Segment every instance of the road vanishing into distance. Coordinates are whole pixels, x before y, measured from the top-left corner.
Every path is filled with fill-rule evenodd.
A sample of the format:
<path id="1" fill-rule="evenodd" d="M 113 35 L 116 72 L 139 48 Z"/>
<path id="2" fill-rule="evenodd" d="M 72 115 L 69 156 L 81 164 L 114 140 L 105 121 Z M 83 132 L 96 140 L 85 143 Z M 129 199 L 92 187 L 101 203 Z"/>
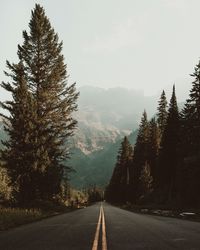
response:
<path id="1" fill-rule="evenodd" d="M 89 207 L 53 217 L 6 231 L 0 232 L 0 250 L 88 250 L 136 250 L 134 249 L 159 250 L 177 249 L 186 250 L 200 250 L 200 223 L 166 217 L 138 214 L 123 210 L 103 202 L 104 203 L 98 203 Z"/>

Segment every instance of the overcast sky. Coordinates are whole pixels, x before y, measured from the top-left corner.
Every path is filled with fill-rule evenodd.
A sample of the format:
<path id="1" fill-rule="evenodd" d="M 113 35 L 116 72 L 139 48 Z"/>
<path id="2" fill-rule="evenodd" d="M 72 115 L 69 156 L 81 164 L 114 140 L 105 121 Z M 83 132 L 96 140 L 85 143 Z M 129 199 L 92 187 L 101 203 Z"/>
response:
<path id="1" fill-rule="evenodd" d="M 200 56 L 200 0 L 59 0 L 55 1 L 49 0 L 0 0 L 1 5 L 0 26 L 0 74 L 1 80 L 5 79 L 3 72 L 6 59 L 12 62 L 17 62 L 16 52 L 18 43 L 22 43 L 22 30 L 28 30 L 28 23 L 30 19 L 31 11 L 34 7 L 35 3 L 39 3 L 44 7 L 52 25 L 58 33 L 59 37 L 64 43 L 63 53 L 64 53 L 70 76 L 70 83 L 76 81 L 78 87 L 85 85 L 97 86 L 106 88 L 120 86 L 135 89 L 143 89 L 146 95 L 151 95 L 158 94 L 164 88 L 171 91 L 172 84 L 176 82 L 177 94 L 180 102 L 186 97 L 191 86 L 192 78 L 188 75 L 193 72 Z M 6 98 L 6 95 L 1 90 L 0 97 Z"/>

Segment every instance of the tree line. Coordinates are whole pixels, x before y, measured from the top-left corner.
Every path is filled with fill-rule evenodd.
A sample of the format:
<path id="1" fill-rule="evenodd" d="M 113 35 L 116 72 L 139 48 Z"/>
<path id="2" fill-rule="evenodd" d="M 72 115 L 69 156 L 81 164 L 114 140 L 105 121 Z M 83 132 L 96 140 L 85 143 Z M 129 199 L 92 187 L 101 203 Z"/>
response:
<path id="1" fill-rule="evenodd" d="M 143 113 L 139 127 L 136 143 L 133 147 L 129 142 L 127 137 L 125 137 L 118 152 L 117 161 L 109 184 L 106 190 L 105 196 L 108 201 L 116 203 L 122 203 L 129 202 L 137 204 L 155 204 L 185 207 L 200 207 L 200 199 L 198 195 L 200 188 L 200 94 L 200 62 L 196 65 L 193 75 L 192 73 L 193 81 L 189 96 L 182 110 L 178 110 L 176 95 L 174 85 L 169 105 L 164 90 L 159 100 L 156 115 L 152 119 L 148 120 L 146 111 Z"/>
<path id="2" fill-rule="evenodd" d="M 15 63 L 6 62 L 7 70 L 4 74 L 9 78 L 9 82 L 2 82 L 1 87 L 11 94 L 12 99 L 5 102 L 1 102 L 1 107 L 6 111 L 1 114 L 4 124 L 4 129 L 8 136 L 8 140 L 3 141 L 3 148 L 0 155 L 1 159 L 0 180 L 1 181 L 0 200 L 9 196 L 1 190 L 6 189 L 12 202 L 23 205 L 38 200 L 54 200 L 60 198 L 66 194 L 68 186 L 67 180 L 70 167 L 66 164 L 69 157 L 69 139 L 72 135 L 77 123 L 73 116 L 73 112 L 77 110 L 77 100 L 79 93 L 77 92 L 75 83 L 70 85 L 68 81 L 67 67 L 64 61 L 62 50 L 63 45 L 51 25 L 49 20 L 46 15 L 44 9 L 40 5 L 36 4 L 31 16 L 29 24 L 29 32 L 23 30 L 23 44 L 18 46 L 17 56 L 19 62 Z"/>

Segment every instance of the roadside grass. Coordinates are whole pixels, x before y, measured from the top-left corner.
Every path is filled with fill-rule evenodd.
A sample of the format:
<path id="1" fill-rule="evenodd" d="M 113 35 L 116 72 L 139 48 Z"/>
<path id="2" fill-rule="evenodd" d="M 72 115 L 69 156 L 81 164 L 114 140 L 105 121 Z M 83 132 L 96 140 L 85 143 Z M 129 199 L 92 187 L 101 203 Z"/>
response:
<path id="1" fill-rule="evenodd" d="M 17 226 L 28 223 L 34 221 L 38 220 L 47 216 L 47 214 L 46 214 L 39 209 L 31 209 L 13 208 L 0 208 L 0 230 L 4 230 Z"/>
<path id="2" fill-rule="evenodd" d="M 6 230 L 15 227 L 25 224 L 40 220 L 46 218 L 65 213 L 74 211 L 85 207 L 85 205 L 81 205 L 73 204 L 73 206 L 66 204 L 47 202 L 42 201 L 35 203 L 31 204 L 30 203 L 28 208 L 5 207 L 4 207 L 0 205 L 0 231 Z"/>

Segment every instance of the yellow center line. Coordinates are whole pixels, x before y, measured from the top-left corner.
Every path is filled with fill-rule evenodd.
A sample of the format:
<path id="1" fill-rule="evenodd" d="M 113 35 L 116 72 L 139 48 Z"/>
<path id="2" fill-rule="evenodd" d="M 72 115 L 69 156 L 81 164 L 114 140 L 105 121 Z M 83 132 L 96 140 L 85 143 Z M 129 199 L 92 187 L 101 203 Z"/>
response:
<path id="1" fill-rule="evenodd" d="M 100 233 L 100 227 L 102 223 L 102 250 L 107 250 L 107 246 L 106 233 L 106 228 L 104 212 L 102 204 L 101 205 L 100 210 L 99 217 L 96 230 L 95 235 L 94 241 L 93 243 L 92 250 L 98 250 L 99 237 Z"/>
<path id="2" fill-rule="evenodd" d="M 107 250 L 107 246 L 106 233 L 105 217 L 104 214 L 103 205 L 102 207 L 102 250 Z"/>
<path id="3" fill-rule="evenodd" d="M 94 240 L 92 248 L 92 250 L 97 250 L 98 248 L 99 234 L 100 230 L 101 220 L 102 215 L 101 208 L 100 209 L 99 218 L 97 226 Z"/>

